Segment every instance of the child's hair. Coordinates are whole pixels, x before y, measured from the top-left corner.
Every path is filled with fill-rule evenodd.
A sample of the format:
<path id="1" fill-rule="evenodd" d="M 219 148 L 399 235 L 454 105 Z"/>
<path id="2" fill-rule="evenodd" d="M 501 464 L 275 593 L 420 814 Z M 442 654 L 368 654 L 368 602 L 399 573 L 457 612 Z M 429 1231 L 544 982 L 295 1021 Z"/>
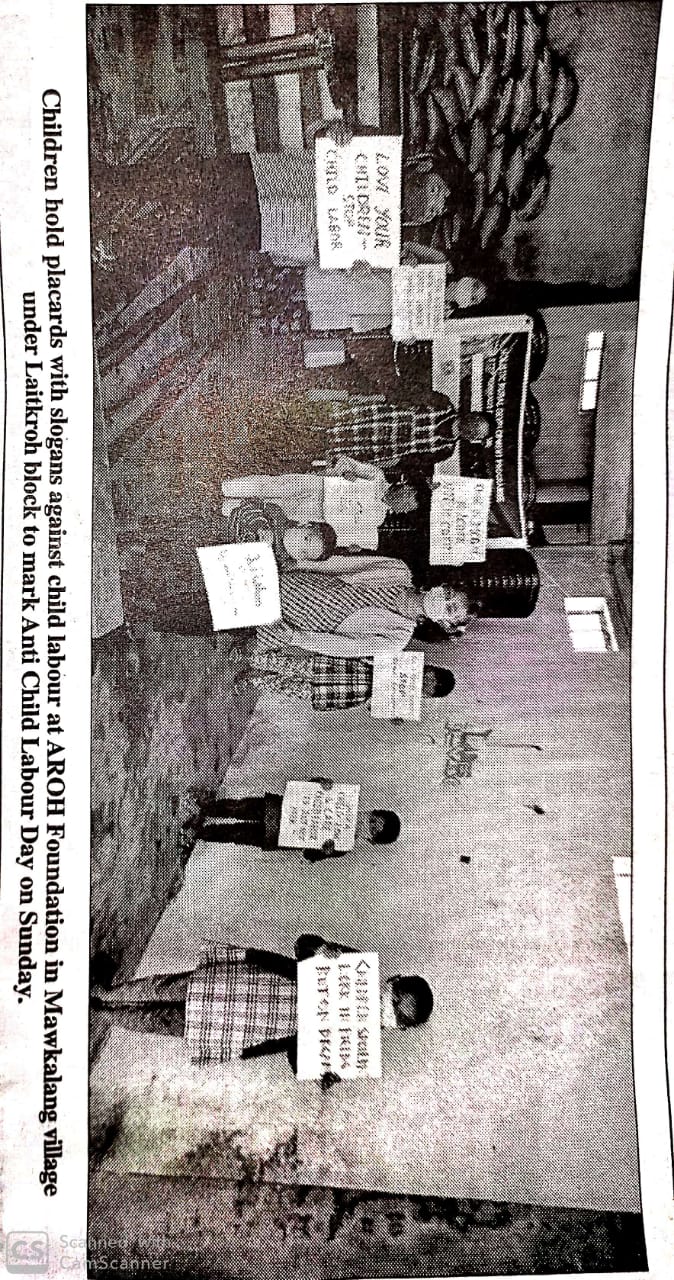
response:
<path id="1" fill-rule="evenodd" d="M 455 686 L 455 678 L 452 672 L 445 668 L 430 666 L 426 670 L 433 672 L 435 679 L 435 689 L 429 696 L 441 698 L 449 695 L 453 690 Z"/>
<path id="2" fill-rule="evenodd" d="M 417 621 L 412 639 L 430 644 L 442 644 L 460 632 L 467 621 L 477 616 L 481 611 L 481 603 L 473 593 L 463 585 L 459 571 L 443 566 L 428 566 L 421 580 L 419 589 L 424 593 L 439 587 L 443 588 L 448 604 L 452 597 L 465 597 L 465 618 L 453 625 L 449 622 L 443 623 L 424 617 Z"/>
<path id="3" fill-rule="evenodd" d="M 432 990 L 426 980 L 418 976 L 399 976 L 392 979 L 392 985 L 396 995 L 406 997 L 407 1002 L 413 1002 L 414 1008 L 413 1012 L 404 1011 L 400 1008 L 396 1008 L 396 1018 L 399 1026 L 408 1027 L 420 1026 L 428 1020 L 433 1009 L 434 1002 Z"/>
<path id="4" fill-rule="evenodd" d="M 395 842 L 400 834 L 401 826 L 400 820 L 398 816 L 395 812 L 386 810 L 374 809 L 371 814 L 381 820 L 383 824 L 383 830 L 377 834 L 371 835 L 371 842 L 377 844 L 389 844 Z"/>
<path id="5" fill-rule="evenodd" d="M 327 560 L 334 554 L 337 546 L 337 536 L 333 527 L 329 524 L 325 522 L 309 522 L 308 527 L 320 534 L 323 542 L 323 550 L 318 560 Z"/>

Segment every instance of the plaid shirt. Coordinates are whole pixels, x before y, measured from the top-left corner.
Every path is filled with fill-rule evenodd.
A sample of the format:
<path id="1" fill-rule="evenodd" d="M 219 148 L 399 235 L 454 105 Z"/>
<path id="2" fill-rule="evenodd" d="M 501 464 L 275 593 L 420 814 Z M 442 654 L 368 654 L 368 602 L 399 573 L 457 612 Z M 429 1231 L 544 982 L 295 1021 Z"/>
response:
<path id="1" fill-rule="evenodd" d="M 406 461 L 426 462 L 429 468 L 436 457 L 446 455 L 454 437 L 452 430 L 454 410 L 396 406 L 385 403 L 366 405 L 339 405 L 335 407 L 333 420 L 327 425 L 328 447 L 332 451 L 375 463 L 386 470 L 403 466 Z"/>
<path id="2" fill-rule="evenodd" d="M 325 711 L 350 708 L 366 702 L 372 696 L 373 676 L 372 664 L 362 659 L 343 659 L 321 655 L 314 655 L 312 666 L 312 705 L 315 710 Z"/>
<path id="3" fill-rule="evenodd" d="M 353 613 L 366 608 L 385 608 L 395 612 L 400 608 L 401 583 L 390 583 L 383 579 L 376 579 L 360 583 L 347 581 L 336 575 L 299 572 L 280 574 L 280 586 L 282 617 L 287 624 L 300 630 L 334 632 Z"/>
<path id="4" fill-rule="evenodd" d="M 206 953 L 200 965 L 192 975 L 187 993 L 185 1035 L 190 1061 L 200 1065 L 211 1062 L 224 1062 L 240 1057 L 245 1050 L 269 1041 L 289 1038 L 297 1033 L 297 982 L 277 974 L 273 974 L 247 962 L 245 950 L 228 945 L 224 960 L 217 958 L 215 950 Z"/>

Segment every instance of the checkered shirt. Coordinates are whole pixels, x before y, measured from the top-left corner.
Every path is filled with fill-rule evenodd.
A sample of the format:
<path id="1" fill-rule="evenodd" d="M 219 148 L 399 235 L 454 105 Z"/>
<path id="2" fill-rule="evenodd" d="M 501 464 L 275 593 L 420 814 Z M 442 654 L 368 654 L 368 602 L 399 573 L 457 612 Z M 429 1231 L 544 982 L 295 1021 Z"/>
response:
<path id="1" fill-rule="evenodd" d="M 241 1057 L 243 1051 L 267 1041 L 287 1039 L 297 1033 L 297 983 L 278 974 L 271 974 L 247 962 L 245 949 L 227 946 L 224 960 L 213 950 L 205 955 L 203 961 L 192 975 L 187 994 L 185 1036 L 190 1061 L 200 1065 L 211 1062 L 224 1062 Z"/>
<path id="2" fill-rule="evenodd" d="M 400 583 L 390 583 L 380 579 L 360 583 L 350 582 L 336 575 L 298 572 L 293 572 L 280 575 L 281 606 L 283 619 L 289 626 L 302 630 L 333 632 L 352 614 L 364 608 L 385 608 L 395 612 L 400 608 Z"/>
<path id="3" fill-rule="evenodd" d="M 396 406 L 385 403 L 376 403 L 369 405 L 339 405 L 335 407 L 333 420 L 327 425 L 328 447 L 332 451 L 375 463 L 386 470 L 403 466 L 406 459 L 428 460 L 429 465 L 436 455 L 445 454 L 453 438 L 452 425 L 454 410 Z"/>
<path id="4" fill-rule="evenodd" d="M 371 664 L 361 659 L 344 659 L 322 655 L 314 655 L 312 667 L 312 705 L 315 710 L 323 711 L 344 709 L 363 704 L 372 696 L 373 669 Z"/>

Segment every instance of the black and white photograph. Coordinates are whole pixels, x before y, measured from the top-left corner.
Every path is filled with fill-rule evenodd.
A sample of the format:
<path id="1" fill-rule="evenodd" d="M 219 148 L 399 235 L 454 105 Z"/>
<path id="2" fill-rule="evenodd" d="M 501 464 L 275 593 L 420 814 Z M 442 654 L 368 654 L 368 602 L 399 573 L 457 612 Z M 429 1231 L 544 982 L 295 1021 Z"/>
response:
<path id="1" fill-rule="evenodd" d="M 645 192 L 659 5 L 578 3 L 455 5 L 90 6 L 88 12 L 91 232 L 96 380 L 93 617 L 90 1210 L 99 1237 L 128 1217 L 147 1236 L 172 1206 L 182 1224 L 172 1260 L 177 1274 L 452 1274 L 641 1269 L 644 1265 L 630 1034 L 630 788 L 631 406 Z M 312 1079 L 299 1069 L 309 1016 L 298 973 L 312 957 L 334 963 L 352 952 L 378 956 L 377 1076 L 341 1075 L 327 1049 Z M 234 590 L 255 601 L 248 615 L 227 605 Z"/>
<path id="2" fill-rule="evenodd" d="M 648 535 L 665 514 L 664 323 L 671 321 L 670 231 L 656 205 L 671 75 L 663 49 L 668 0 L 578 0 L 369 4 L 82 3 L 45 7 L 45 48 L 25 10 L 5 27 L 6 137 L 14 204 L 0 200 L 0 284 L 5 364 L 3 651 L 3 891 L 0 950 L 7 1016 L 5 1264 L 9 1273 L 85 1276 L 153 1271 L 182 1280 L 345 1280 L 349 1278 L 660 1274 L 649 1143 L 657 1127 L 666 1159 L 665 935 L 663 682 L 665 539 Z M 12 255 L 22 218 L 30 254 Z M 661 1178 L 661 1221 L 674 1190 Z M 663 306 L 651 309 L 659 270 Z"/>

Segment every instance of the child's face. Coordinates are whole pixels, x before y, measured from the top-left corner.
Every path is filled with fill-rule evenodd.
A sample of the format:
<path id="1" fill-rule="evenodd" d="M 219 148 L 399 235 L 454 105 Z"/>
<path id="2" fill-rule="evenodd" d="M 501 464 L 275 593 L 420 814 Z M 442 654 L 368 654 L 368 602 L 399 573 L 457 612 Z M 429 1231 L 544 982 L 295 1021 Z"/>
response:
<path id="1" fill-rule="evenodd" d="M 385 824 L 383 816 L 375 812 L 372 812 L 366 815 L 366 821 L 367 825 L 366 830 L 367 838 L 372 840 L 383 833 Z"/>
<path id="2" fill-rule="evenodd" d="M 451 588 L 439 586 L 431 589 L 424 594 L 423 603 L 424 613 L 431 619 L 447 630 L 450 635 L 466 624 L 470 613 L 468 599 L 463 592 L 456 591 Z"/>
<path id="3" fill-rule="evenodd" d="M 371 841 L 373 837 L 381 834 L 384 828 L 384 820 L 379 814 L 366 812 L 358 815 L 356 827 L 356 834 L 359 838 Z"/>
<path id="4" fill-rule="evenodd" d="M 320 559 L 323 553 L 323 540 L 319 532 L 306 525 L 292 527 L 286 530 L 283 536 L 283 543 L 286 551 L 295 561 L 315 561 Z"/>
<path id="5" fill-rule="evenodd" d="M 416 1004 L 413 997 L 409 994 L 397 992 L 395 980 L 390 978 L 382 989 L 380 997 L 380 1019 L 382 1027 L 393 1029 L 413 1025 L 416 1015 Z"/>
<path id="6" fill-rule="evenodd" d="M 392 1029 L 397 1028 L 397 1020 L 394 1006 L 393 989 L 389 980 L 381 990 L 380 1001 L 380 1016 L 381 1026 L 385 1028 Z"/>
<path id="7" fill-rule="evenodd" d="M 411 225 L 421 225 L 435 219 L 443 214 L 450 194 L 450 189 L 440 175 L 432 171 L 416 175 L 406 185 L 404 201 L 404 220 Z"/>

